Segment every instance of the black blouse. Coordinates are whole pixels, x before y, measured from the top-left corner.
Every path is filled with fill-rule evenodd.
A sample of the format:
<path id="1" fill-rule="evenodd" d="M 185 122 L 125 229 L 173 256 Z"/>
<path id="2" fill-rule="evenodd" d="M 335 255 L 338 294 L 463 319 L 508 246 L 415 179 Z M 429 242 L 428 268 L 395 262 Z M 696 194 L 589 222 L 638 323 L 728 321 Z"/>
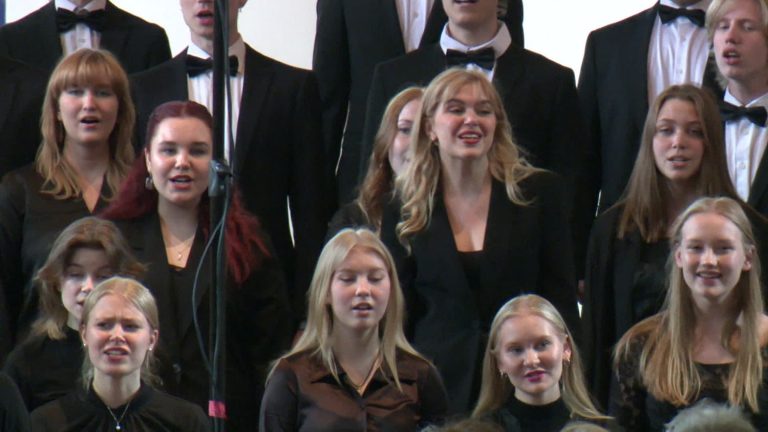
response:
<path id="1" fill-rule="evenodd" d="M 640 432 L 665 430 L 665 424 L 672 420 L 679 411 L 705 398 L 709 398 L 719 403 L 728 403 L 728 398 L 725 383 L 730 370 L 731 364 L 696 364 L 702 383 L 700 394 L 686 406 L 676 406 L 666 401 L 655 399 L 645 388 L 639 368 L 639 357 L 647 337 L 640 337 L 631 343 L 628 355 L 619 362 L 617 372 L 619 393 L 615 401 L 616 417 L 619 423 L 628 432 L 636 431 Z M 768 377 L 767 372 L 764 368 L 764 382 L 758 393 L 759 413 L 750 413 L 753 425 L 760 431 L 768 430 Z M 763 365 L 768 363 L 768 348 L 762 348 Z"/>
<path id="2" fill-rule="evenodd" d="M 505 432 L 559 432 L 571 419 L 570 413 L 567 407 L 561 398 L 549 404 L 538 406 L 526 404 L 511 396 L 505 405 L 488 416 L 489 420 L 502 426 Z"/>
<path id="3" fill-rule="evenodd" d="M 447 409 L 446 393 L 436 369 L 426 361 L 399 351 L 397 358 L 397 368 L 402 391 L 398 390 L 390 373 L 379 369 L 362 395 L 346 383 L 345 374 L 339 365 L 341 385 L 320 360 L 306 353 L 300 353 L 280 360 L 268 381 L 261 409 L 259 430 L 263 432 L 286 431 L 393 431 L 404 432 L 421 430 L 424 426 L 443 422 Z"/>
<path id="4" fill-rule="evenodd" d="M 149 386 L 143 384 L 136 395 L 126 405 L 113 409 L 112 413 L 120 420 L 121 432 L 206 432 L 210 430 L 210 424 L 202 410 L 196 405 L 153 389 Z M 80 432 L 84 431 L 95 432 L 112 432 L 116 430 L 116 420 L 92 388 L 87 392 L 81 388 L 55 401 L 49 403 L 33 411 L 31 415 L 32 431 L 37 432 Z"/>
<path id="5" fill-rule="evenodd" d="M 16 347 L 9 357 L 5 365 L 5 371 L 16 383 L 28 410 L 31 411 L 44 404 L 59 398 L 74 390 L 81 373 L 84 353 L 79 333 L 68 326 L 65 330 L 65 338 L 58 340 L 53 340 L 46 336 L 32 336 Z"/>

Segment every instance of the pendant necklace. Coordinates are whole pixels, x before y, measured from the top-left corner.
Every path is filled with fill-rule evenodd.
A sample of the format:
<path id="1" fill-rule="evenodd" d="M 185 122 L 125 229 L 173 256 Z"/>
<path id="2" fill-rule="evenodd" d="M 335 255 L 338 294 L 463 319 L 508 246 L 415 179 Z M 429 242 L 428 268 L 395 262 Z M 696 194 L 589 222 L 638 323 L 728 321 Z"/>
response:
<path id="1" fill-rule="evenodd" d="M 131 401 L 129 400 L 119 418 L 117 418 L 109 406 L 105 405 L 109 413 L 115 422 L 115 430 L 117 431 L 121 431 L 122 429 L 121 423 L 125 416 L 130 405 Z"/>

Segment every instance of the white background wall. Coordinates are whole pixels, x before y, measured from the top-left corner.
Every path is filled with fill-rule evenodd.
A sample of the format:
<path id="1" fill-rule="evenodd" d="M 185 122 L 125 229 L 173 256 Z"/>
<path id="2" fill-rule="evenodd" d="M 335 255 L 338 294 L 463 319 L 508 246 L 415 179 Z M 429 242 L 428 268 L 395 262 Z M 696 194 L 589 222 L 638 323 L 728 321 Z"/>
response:
<path id="1" fill-rule="evenodd" d="M 586 38 L 589 31 L 633 14 L 652 5 L 655 0 L 526 0 L 524 4 L 525 14 L 524 26 L 527 47 L 573 69 L 578 74 Z M 250 0 L 242 10 L 239 26 L 246 42 L 265 54 L 290 64 L 310 69 L 315 28 L 315 0 Z M 176 0 L 111 0 L 118 6 L 164 27 L 169 35 L 172 52 L 176 53 L 185 47 L 188 42 L 188 34 L 181 15 L 179 4 Z M 13 21 L 46 3 L 46 0 L 6 0 L 6 21 Z"/>

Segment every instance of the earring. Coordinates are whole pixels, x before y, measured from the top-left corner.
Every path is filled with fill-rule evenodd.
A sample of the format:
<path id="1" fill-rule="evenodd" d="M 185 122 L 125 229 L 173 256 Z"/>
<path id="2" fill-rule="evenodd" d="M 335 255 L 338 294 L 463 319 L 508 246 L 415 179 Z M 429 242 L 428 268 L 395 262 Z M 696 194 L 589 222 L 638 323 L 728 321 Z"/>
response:
<path id="1" fill-rule="evenodd" d="M 152 190 L 154 186 L 153 184 L 152 175 L 150 174 L 148 174 L 145 179 L 145 188 L 148 190 Z"/>
<path id="2" fill-rule="evenodd" d="M 507 377 L 506 373 L 504 371 L 500 370 L 499 369 L 500 378 L 502 379 L 506 379 Z"/>

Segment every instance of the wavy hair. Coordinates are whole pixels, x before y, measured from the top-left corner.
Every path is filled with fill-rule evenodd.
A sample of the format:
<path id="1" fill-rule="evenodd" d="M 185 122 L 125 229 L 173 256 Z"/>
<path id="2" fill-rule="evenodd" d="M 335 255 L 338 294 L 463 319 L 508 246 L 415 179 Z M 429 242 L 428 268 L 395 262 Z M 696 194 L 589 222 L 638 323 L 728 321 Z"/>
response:
<path id="1" fill-rule="evenodd" d="M 759 412 L 758 389 L 762 386 L 763 366 L 759 340 L 759 322 L 763 312 L 763 299 L 760 282 L 760 263 L 756 254 L 756 245 L 750 223 L 739 203 L 732 199 L 721 197 L 717 198 L 701 198 L 689 206 L 676 220 L 673 229 L 669 266 L 669 286 L 662 311 L 634 325 L 618 342 L 614 357 L 615 366 L 633 354 L 632 347 L 640 343 L 642 349 L 639 361 L 639 372 L 646 389 L 657 399 L 667 401 L 675 405 L 686 405 L 694 401 L 701 391 L 702 381 L 693 358 L 695 331 L 697 320 L 696 308 L 690 289 L 685 282 L 682 270 L 672 263 L 674 254 L 681 247 L 683 227 L 692 216 L 700 214 L 715 214 L 726 218 L 740 230 L 746 254 L 751 254 L 751 269 L 743 272 L 731 294 L 735 299 L 735 307 L 729 316 L 720 338 L 722 345 L 736 357 L 736 361 L 731 365 L 726 382 L 728 398 L 730 404 L 740 406 L 745 404 L 754 412 Z M 732 343 L 737 336 L 738 344 Z"/>
<path id="2" fill-rule="evenodd" d="M 118 111 L 116 121 L 108 140 L 110 157 L 106 177 L 109 194 L 103 198 L 109 200 L 114 197 L 134 158 L 134 150 L 131 142 L 135 120 L 134 106 L 130 93 L 127 75 L 116 58 L 109 51 L 90 49 L 80 49 L 61 60 L 51 74 L 46 91 L 42 110 L 41 125 L 42 143 L 38 150 L 35 162 L 36 170 L 45 180 L 42 192 L 63 200 L 80 196 L 82 192 L 75 169 L 65 158 L 64 153 L 66 131 L 62 122 L 58 120 L 59 98 L 66 89 L 73 87 L 85 87 L 101 84 L 107 84 L 116 95 L 118 102 Z"/>
<path id="3" fill-rule="evenodd" d="M 366 175 L 359 192 L 356 203 L 370 223 L 379 230 L 380 228 L 383 208 L 387 200 L 392 196 L 395 174 L 389 160 L 389 152 L 398 131 L 398 117 L 405 106 L 412 101 L 419 100 L 423 96 L 424 90 L 419 87 L 409 87 L 399 93 L 391 99 L 387 106 L 377 133 L 374 139 L 373 150 Z"/>
<path id="4" fill-rule="evenodd" d="M 488 156 L 490 173 L 495 179 L 504 182 L 509 199 L 514 203 L 520 205 L 528 205 L 519 186 L 519 182 L 538 171 L 525 160 L 522 150 L 514 142 L 512 130 L 498 92 L 483 73 L 459 68 L 451 68 L 436 76 L 425 90 L 419 115 L 415 120 L 412 135 L 412 159 L 404 174 L 397 178 L 396 187 L 402 201 L 402 219 L 396 228 L 399 239 L 406 246 L 408 239 L 422 230 L 429 224 L 436 194 L 443 174 L 438 147 L 430 138 L 429 131 L 436 115 L 442 104 L 468 85 L 477 86 L 489 101 L 497 121 L 492 144 Z"/>
<path id="5" fill-rule="evenodd" d="M 571 362 L 564 362 L 560 381 L 562 398 L 571 413 L 572 418 L 591 420 L 605 420 L 610 419 L 598 411 L 593 402 L 586 387 L 582 363 L 572 335 L 559 312 L 549 301 L 535 294 L 526 294 L 511 299 L 500 308 L 492 322 L 483 362 L 481 389 L 477 404 L 472 414 L 473 418 L 481 418 L 503 406 L 509 398 L 514 397 L 514 387 L 509 380 L 502 377 L 499 373 L 500 368 L 498 362 L 500 328 L 507 319 L 519 316 L 534 315 L 542 318 L 551 324 L 563 341 L 568 341 L 571 348 Z"/>
<path id="6" fill-rule="evenodd" d="M 139 282 L 133 279 L 120 277 L 113 277 L 98 284 L 91 293 L 87 296 L 83 306 L 81 325 L 81 332 L 84 333 L 92 311 L 100 300 L 107 296 L 112 295 L 120 297 L 127 301 L 139 311 L 147 320 L 151 331 L 159 331 L 159 314 L 155 299 L 149 290 Z M 149 350 L 141 366 L 141 381 L 151 385 L 157 385 L 160 381 L 153 371 L 155 359 L 153 351 Z M 86 349 L 82 369 L 82 383 L 86 390 L 90 387 L 94 374 L 94 368 Z"/>
<path id="7" fill-rule="evenodd" d="M 45 335 L 51 339 L 61 339 L 65 336 L 63 331 L 67 324 L 68 312 L 62 303 L 61 294 L 62 278 L 75 253 L 81 249 L 90 249 L 102 251 L 106 256 L 114 275 L 137 278 L 144 273 L 145 267 L 136 259 L 126 241 L 116 226 L 111 222 L 94 217 L 85 217 L 74 222 L 62 231 L 54 242 L 47 259 L 36 275 L 35 281 L 38 285 L 40 296 L 39 300 L 41 313 L 32 326 L 32 335 Z"/>
<path id="8" fill-rule="evenodd" d="M 623 206 L 618 225 L 617 237 L 622 238 L 636 229 L 645 242 L 651 243 L 667 237 L 669 226 L 667 218 L 667 210 L 671 201 L 669 181 L 661 173 L 656 165 L 653 150 L 653 143 L 659 113 L 666 102 L 673 99 L 689 102 L 693 105 L 703 129 L 704 148 L 700 168 L 696 178 L 698 196 L 726 196 L 742 203 L 733 186 L 727 170 L 726 155 L 721 117 L 714 98 L 708 91 L 689 84 L 669 86 L 656 98 L 647 115 L 642 136 L 639 151 L 624 196 L 615 206 Z"/>
<path id="9" fill-rule="evenodd" d="M 367 229 L 359 229 L 355 230 L 347 228 L 340 231 L 326 244 L 321 253 L 308 292 L 308 312 L 306 329 L 293 348 L 283 358 L 306 352 L 320 359 L 323 364 L 340 384 L 332 343 L 332 334 L 334 322 L 334 314 L 329 302 L 332 279 L 336 271 L 353 249 L 361 250 L 375 254 L 384 262 L 390 282 L 390 294 L 387 308 L 378 326 L 379 344 L 379 351 L 382 355 L 382 367 L 386 367 L 391 372 L 397 388 L 401 390 L 396 363 L 396 353 L 398 349 L 422 359 L 424 359 L 410 344 L 404 336 L 403 323 L 405 316 L 405 302 L 391 254 L 375 234 Z"/>

